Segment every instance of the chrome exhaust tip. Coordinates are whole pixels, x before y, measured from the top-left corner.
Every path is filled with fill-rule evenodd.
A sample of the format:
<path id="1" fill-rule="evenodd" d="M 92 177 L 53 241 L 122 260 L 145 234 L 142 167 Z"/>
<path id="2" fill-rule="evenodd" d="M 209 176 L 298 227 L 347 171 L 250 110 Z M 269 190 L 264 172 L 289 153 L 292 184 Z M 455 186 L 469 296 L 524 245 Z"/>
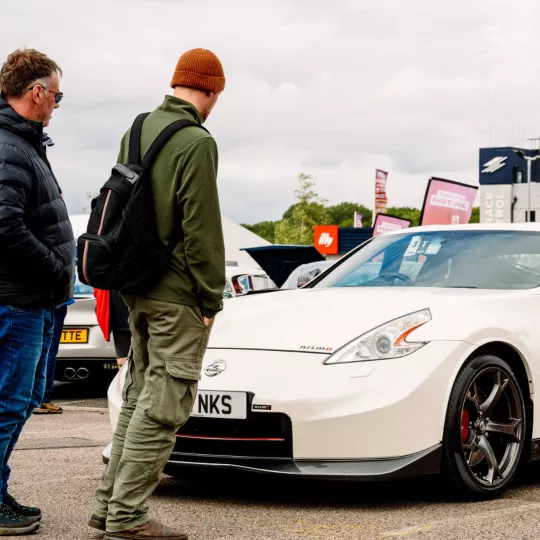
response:
<path id="1" fill-rule="evenodd" d="M 71 367 L 65 368 L 64 375 L 67 380 L 74 380 L 77 375 L 77 373 L 75 369 Z"/>
<path id="2" fill-rule="evenodd" d="M 79 368 L 76 373 L 78 379 L 83 380 L 87 379 L 89 377 L 90 373 L 88 369 L 83 367 L 81 368 Z"/>

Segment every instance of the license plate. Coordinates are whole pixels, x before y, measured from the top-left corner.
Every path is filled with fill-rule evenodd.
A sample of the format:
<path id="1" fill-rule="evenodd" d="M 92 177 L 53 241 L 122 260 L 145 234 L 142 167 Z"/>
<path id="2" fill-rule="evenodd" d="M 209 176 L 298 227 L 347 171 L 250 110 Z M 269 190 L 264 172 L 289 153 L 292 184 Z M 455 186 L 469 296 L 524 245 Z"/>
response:
<path id="1" fill-rule="evenodd" d="M 237 419 L 247 419 L 247 394 L 244 392 L 233 392 L 211 391 L 199 390 L 190 416 L 199 417 Z"/>
<path id="2" fill-rule="evenodd" d="M 69 328 L 67 329 L 63 329 L 60 341 L 60 343 L 88 343 L 88 329 L 84 328 Z"/>

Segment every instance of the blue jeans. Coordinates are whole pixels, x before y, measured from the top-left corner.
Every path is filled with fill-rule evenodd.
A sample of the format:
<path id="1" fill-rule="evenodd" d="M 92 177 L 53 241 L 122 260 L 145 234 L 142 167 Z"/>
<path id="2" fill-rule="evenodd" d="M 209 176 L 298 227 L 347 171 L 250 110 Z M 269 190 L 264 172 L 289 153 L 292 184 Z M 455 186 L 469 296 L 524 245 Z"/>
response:
<path id="1" fill-rule="evenodd" d="M 0 503 L 7 493 L 10 470 L 8 462 L 15 445 L 26 422 L 33 413 L 33 409 L 42 403 L 46 380 L 47 358 L 52 336 L 54 314 L 52 309 L 26 309 L 9 306 L 0 306 L 0 464 L 2 468 L 0 480 Z"/>
<path id="2" fill-rule="evenodd" d="M 54 385 L 56 366 L 56 360 L 65 319 L 67 312 L 67 306 L 62 306 L 54 311 L 54 326 L 52 339 L 48 355 L 47 365 L 46 386 L 43 399 L 43 403 L 50 403 L 52 399 L 52 394 Z"/>

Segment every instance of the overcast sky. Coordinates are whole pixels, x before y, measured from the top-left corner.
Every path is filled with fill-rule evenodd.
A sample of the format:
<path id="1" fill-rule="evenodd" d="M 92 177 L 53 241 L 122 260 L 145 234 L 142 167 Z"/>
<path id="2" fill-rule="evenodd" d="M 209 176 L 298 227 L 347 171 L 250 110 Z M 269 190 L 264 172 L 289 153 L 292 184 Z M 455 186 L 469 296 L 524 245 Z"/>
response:
<path id="1" fill-rule="evenodd" d="M 527 145 L 526 138 L 540 136 L 539 88 L 540 4 L 537 0 L 213 0 L 2 0 L 1 58 L 20 46 L 37 47 L 58 62 L 64 70 L 62 85 L 65 97 L 48 130 L 56 144 L 49 154 L 72 213 L 80 213 L 87 204 L 86 193 L 98 191 L 116 160 L 120 138 L 138 113 L 155 108 L 170 91 L 169 84 L 177 60 L 183 51 L 197 47 L 209 48 L 221 58 L 228 84 L 206 126 L 216 138 L 220 152 L 219 184 L 223 213 L 235 220 L 248 223 L 278 219 L 292 201 L 299 171 L 315 176 L 320 194 L 333 203 L 348 200 L 372 206 L 375 168 L 388 170 L 389 205 L 421 205 L 426 182 L 431 174 L 476 185 L 478 177 L 478 147 L 494 145 Z"/>

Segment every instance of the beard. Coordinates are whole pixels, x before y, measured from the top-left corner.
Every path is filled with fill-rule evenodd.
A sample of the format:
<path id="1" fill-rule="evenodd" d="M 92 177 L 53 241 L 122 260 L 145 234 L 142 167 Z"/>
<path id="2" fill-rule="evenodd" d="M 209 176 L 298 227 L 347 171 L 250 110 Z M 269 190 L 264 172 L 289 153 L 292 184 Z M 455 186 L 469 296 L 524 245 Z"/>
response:
<path id="1" fill-rule="evenodd" d="M 212 109 L 212 107 L 207 107 L 201 111 L 201 115 L 204 121 L 206 121 L 208 117 L 209 116 Z"/>
<path id="2" fill-rule="evenodd" d="M 200 112 L 202 117 L 203 117 L 203 120 L 206 120 L 210 114 L 214 107 L 217 101 L 218 95 L 215 95 L 213 99 L 209 101 L 206 107 Z"/>

